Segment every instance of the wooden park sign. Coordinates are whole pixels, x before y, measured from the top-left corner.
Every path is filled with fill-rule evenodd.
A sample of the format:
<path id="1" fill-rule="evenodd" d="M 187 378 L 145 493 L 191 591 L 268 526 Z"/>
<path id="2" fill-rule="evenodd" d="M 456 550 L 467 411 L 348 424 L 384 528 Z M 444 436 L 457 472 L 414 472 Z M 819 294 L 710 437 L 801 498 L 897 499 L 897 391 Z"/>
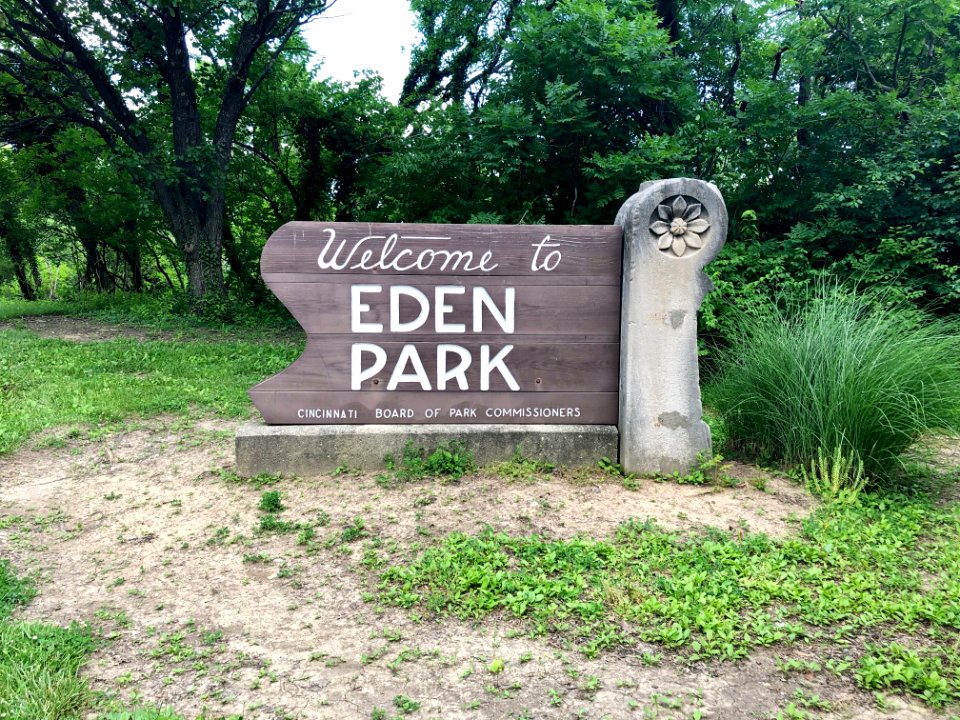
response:
<path id="1" fill-rule="evenodd" d="M 269 424 L 461 423 L 616 424 L 618 416 L 620 297 L 622 230 L 619 226 L 531 226 L 385 224 L 289 222 L 271 236 L 260 261 L 264 280 L 308 333 L 306 351 L 292 366 L 249 391 L 252 399 Z"/>
<path id="2" fill-rule="evenodd" d="M 660 472 L 689 467 L 710 444 L 709 430 L 702 421 L 697 366 L 696 312 L 710 285 L 702 269 L 721 250 L 728 222 L 722 198 L 714 186 L 700 180 L 676 179 L 646 183 L 624 205 L 612 226 L 521 226 L 290 222 L 271 235 L 260 258 L 263 279 L 308 333 L 304 354 L 285 370 L 248 391 L 268 425 L 605 425 L 619 428 L 620 462 L 629 470 Z"/>

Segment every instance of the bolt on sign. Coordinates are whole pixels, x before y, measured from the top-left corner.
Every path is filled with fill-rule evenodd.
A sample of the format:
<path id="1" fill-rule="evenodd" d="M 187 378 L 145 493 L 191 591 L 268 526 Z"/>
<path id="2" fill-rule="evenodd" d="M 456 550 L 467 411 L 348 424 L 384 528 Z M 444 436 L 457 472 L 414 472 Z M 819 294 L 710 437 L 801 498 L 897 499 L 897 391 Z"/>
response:
<path id="1" fill-rule="evenodd" d="M 271 235 L 261 257 L 262 278 L 308 333 L 305 351 L 288 369 L 250 389 L 250 396 L 268 424 L 488 423 L 577 424 L 617 424 L 618 412 L 621 257 L 624 231 L 618 226 L 509 226 L 290 222 Z"/>

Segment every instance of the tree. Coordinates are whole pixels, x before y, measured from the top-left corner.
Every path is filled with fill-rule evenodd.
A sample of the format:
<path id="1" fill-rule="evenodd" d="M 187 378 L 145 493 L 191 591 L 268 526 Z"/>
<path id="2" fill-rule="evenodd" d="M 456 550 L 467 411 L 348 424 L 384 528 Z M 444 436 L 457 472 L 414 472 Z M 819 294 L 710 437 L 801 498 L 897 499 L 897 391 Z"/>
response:
<path id="1" fill-rule="evenodd" d="M 137 182 L 150 189 L 161 207 L 186 265 L 189 292 L 196 305 L 226 293 L 222 265 L 227 180 L 234 147 L 234 136 L 242 114 L 302 25 L 331 6 L 334 0 L 260 0 L 222 3 L 203 0 L 63 0 L 9 0 L 0 7 L 0 73 L 12 77 L 35 102 L 35 122 L 75 123 L 94 129 L 113 150 L 130 155 L 127 167 Z"/>

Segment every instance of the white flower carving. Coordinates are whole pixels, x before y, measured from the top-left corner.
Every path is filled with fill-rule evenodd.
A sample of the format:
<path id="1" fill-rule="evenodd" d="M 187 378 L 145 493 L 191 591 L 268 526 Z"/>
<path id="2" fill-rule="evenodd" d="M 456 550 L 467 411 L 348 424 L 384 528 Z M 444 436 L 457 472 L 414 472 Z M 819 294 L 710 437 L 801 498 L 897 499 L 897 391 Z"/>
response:
<path id="1" fill-rule="evenodd" d="M 701 218 L 702 205 L 698 203 L 687 203 L 682 196 L 677 196 L 671 203 L 658 205 L 657 210 L 659 218 L 650 225 L 651 232 L 657 236 L 659 249 L 666 252 L 671 251 L 676 257 L 681 257 L 690 249 L 698 249 L 702 247 L 701 235 L 711 226 L 706 220 Z"/>

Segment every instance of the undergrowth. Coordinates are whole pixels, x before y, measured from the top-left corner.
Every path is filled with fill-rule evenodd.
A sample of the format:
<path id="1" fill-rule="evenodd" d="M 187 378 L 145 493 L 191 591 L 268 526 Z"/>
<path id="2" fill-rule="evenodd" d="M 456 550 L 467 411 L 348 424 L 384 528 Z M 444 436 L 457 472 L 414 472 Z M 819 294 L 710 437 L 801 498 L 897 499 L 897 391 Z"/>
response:
<path id="1" fill-rule="evenodd" d="M 414 482 L 429 477 L 437 478 L 448 481 L 456 481 L 465 475 L 477 471 L 477 466 L 473 454 L 463 443 L 456 441 L 439 444 L 432 452 L 417 446 L 411 440 L 405 446 L 399 459 L 392 454 L 383 456 L 388 472 L 379 474 L 376 479 L 379 485 L 386 487 L 402 483 Z"/>
<path id="2" fill-rule="evenodd" d="M 488 529 L 476 535 L 451 534 L 407 564 L 396 565 L 381 573 L 379 591 L 384 603 L 477 621 L 497 612 L 525 620 L 533 634 L 558 632 L 575 640 L 583 652 L 592 657 L 604 649 L 645 641 L 672 647 L 688 658 L 742 659 L 751 648 L 815 639 L 845 643 L 869 628 L 872 637 L 911 633 L 918 647 L 900 652 L 894 645 L 878 646 L 864 657 L 857 678 L 864 687 L 898 686 L 934 705 L 960 701 L 960 507 L 944 508 L 920 497 L 867 494 L 857 503 L 826 505 L 803 522 L 799 536 L 782 539 L 711 531 L 704 537 L 667 531 L 651 521 L 623 523 L 612 540 L 586 539 L 552 540 L 539 536 L 514 537 Z M 881 672 L 883 665 L 907 664 L 912 670 Z"/>
<path id="3" fill-rule="evenodd" d="M 556 466 L 543 460 L 527 457 L 523 453 L 521 447 L 516 447 L 512 459 L 491 465 L 487 470 L 491 473 L 499 477 L 514 480 L 521 480 L 532 482 L 552 474 Z"/>

